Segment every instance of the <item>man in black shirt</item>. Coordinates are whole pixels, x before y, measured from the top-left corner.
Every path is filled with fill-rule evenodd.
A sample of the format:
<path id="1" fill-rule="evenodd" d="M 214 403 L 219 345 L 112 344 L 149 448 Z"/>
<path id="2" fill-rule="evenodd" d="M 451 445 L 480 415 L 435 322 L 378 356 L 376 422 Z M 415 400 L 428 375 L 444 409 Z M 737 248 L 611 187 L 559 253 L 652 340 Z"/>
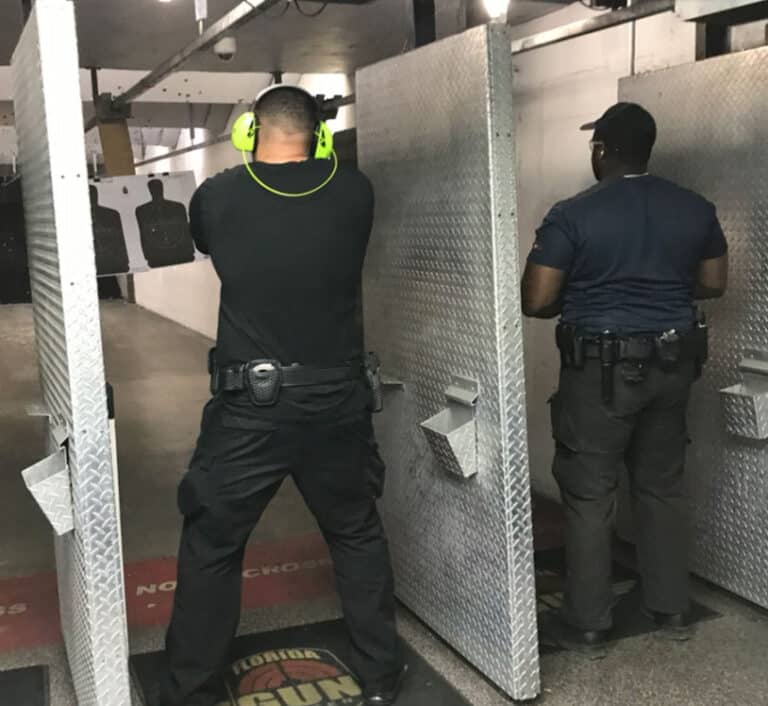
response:
<path id="1" fill-rule="evenodd" d="M 697 323 L 693 299 L 719 297 L 726 291 L 728 248 L 712 203 L 672 183 L 647 174 L 647 166 L 657 134 L 653 116 L 636 104 L 620 103 L 583 129 L 593 129 L 592 164 L 599 185 L 552 208 L 538 232 L 523 279 L 523 312 L 542 319 L 562 315 L 557 335 L 562 361 L 559 389 L 551 403 L 556 452 L 553 471 L 560 487 L 566 515 L 567 580 L 564 610 L 557 620 L 542 624 L 542 639 L 601 658 L 612 620 L 610 531 L 619 469 L 626 462 L 631 481 L 639 565 L 646 611 L 669 638 L 687 639 L 688 573 L 686 504 L 683 471 L 687 441 L 686 412 L 690 389 L 706 356 L 706 329 Z"/>
<path id="2" fill-rule="evenodd" d="M 215 394 L 205 409 L 197 448 L 179 491 L 179 507 L 185 518 L 178 563 L 178 587 L 166 645 L 170 672 L 161 690 L 163 706 L 212 706 L 216 701 L 216 679 L 226 662 L 239 619 L 242 561 L 248 537 L 285 477 L 291 474 L 328 542 L 334 562 L 338 588 L 352 642 L 355 669 L 364 687 L 365 704 L 385 705 L 395 702 L 404 670 L 396 633 L 393 581 L 386 539 L 375 504 L 382 491 L 383 472 L 370 421 L 371 393 L 363 374 L 363 344 L 356 316 L 363 263 L 372 224 L 374 199 L 370 181 L 356 169 L 340 167 L 333 177 L 334 161 L 308 158 L 320 115 L 314 97 L 294 87 L 276 87 L 258 99 L 255 111 L 258 122 L 255 161 L 207 180 L 197 191 L 190 206 L 191 230 L 198 249 L 210 255 L 222 285 L 217 345 L 211 364 Z"/>

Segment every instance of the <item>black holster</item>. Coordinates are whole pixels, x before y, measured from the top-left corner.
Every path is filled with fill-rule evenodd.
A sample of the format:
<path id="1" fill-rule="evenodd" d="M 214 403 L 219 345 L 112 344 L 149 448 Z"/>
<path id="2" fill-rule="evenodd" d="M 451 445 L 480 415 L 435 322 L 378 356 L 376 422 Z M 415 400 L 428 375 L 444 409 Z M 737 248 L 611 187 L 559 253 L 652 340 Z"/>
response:
<path id="1" fill-rule="evenodd" d="M 619 351 L 618 340 L 614 333 L 607 331 L 600 335 L 599 341 L 599 345 L 601 369 L 601 383 L 602 399 L 605 404 L 609 405 L 613 403 L 614 391 L 614 370 L 619 358 Z"/>
<path id="2" fill-rule="evenodd" d="M 210 383 L 210 394 L 215 397 L 219 391 L 216 357 L 216 348 L 212 347 L 208 353 L 207 366 Z"/>
<path id="3" fill-rule="evenodd" d="M 372 403 L 371 404 L 371 412 L 378 413 L 383 410 L 383 395 L 380 372 L 381 367 L 380 360 L 376 353 L 370 352 L 366 354 L 364 364 L 364 373 L 366 382 L 371 392 Z"/>
<path id="4" fill-rule="evenodd" d="M 704 365 L 708 362 L 709 342 L 709 329 L 704 314 L 701 314 L 693 330 L 692 336 L 695 354 L 694 357 L 696 372 L 696 379 L 700 378 L 702 374 Z"/>
<path id="5" fill-rule="evenodd" d="M 583 369 L 585 356 L 584 351 L 584 340 L 582 336 L 578 334 L 576 328 L 572 325 L 560 323 L 556 329 L 556 343 L 560 354 L 562 367 L 568 369 Z"/>

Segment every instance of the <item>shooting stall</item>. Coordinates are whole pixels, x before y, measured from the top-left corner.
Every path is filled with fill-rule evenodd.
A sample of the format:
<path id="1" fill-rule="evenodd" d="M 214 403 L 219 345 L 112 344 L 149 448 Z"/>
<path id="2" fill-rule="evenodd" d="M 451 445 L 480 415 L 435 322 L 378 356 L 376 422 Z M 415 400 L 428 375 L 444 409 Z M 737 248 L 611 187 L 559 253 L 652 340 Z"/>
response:
<path id="1" fill-rule="evenodd" d="M 79 81 L 77 43 L 73 2 L 61 0 L 37 0 L 13 57 L 14 100 L 24 198 L 28 254 L 44 414 L 49 418 L 51 457 L 24 476 L 57 532 L 55 545 L 62 630 L 79 705 L 130 704 L 127 633 L 116 479 L 113 464 L 104 372 Z"/>
<path id="2" fill-rule="evenodd" d="M 365 272 L 364 301 L 368 347 L 380 353 L 384 368 L 386 411 L 376 419 L 389 475 L 382 509 L 389 532 L 400 600 L 513 699 L 533 699 L 539 692 L 523 333 L 518 295 L 519 269 L 515 153 L 515 107 L 509 35 L 504 27 L 492 23 L 360 70 L 357 77 L 358 161 L 377 189 L 377 217 Z M 117 484 L 110 446 L 79 85 L 73 3 L 69 0 L 37 0 L 14 57 L 15 98 L 35 320 L 45 412 L 49 419 L 51 456 L 25 476 L 54 525 L 63 630 L 79 704 L 130 704 Z M 765 324 L 766 208 L 768 197 L 767 48 L 625 79 L 619 87 L 622 98 L 644 102 L 663 126 L 653 168 L 716 201 L 732 249 L 732 286 L 725 301 L 707 307 L 712 328 L 711 361 L 691 405 L 691 488 L 694 501 L 694 571 L 768 608 L 768 454 L 768 328 Z M 175 68 L 164 65 L 152 74 L 152 82 Z"/>
<path id="3" fill-rule="evenodd" d="M 765 317 L 768 309 L 768 136 L 768 81 L 768 48 L 760 48 L 624 79 L 620 83 L 620 99 L 640 102 L 654 114 L 661 127 L 653 161 L 654 172 L 699 192 L 715 203 L 730 246 L 730 284 L 724 300 L 705 305 L 711 329 L 710 360 L 702 380 L 695 386 L 689 413 L 691 445 L 687 464 L 693 512 L 693 546 L 692 569 L 695 573 L 763 607 L 768 607 L 768 367 L 768 324 Z"/>
<path id="4" fill-rule="evenodd" d="M 357 74 L 358 162 L 373 182 L 377 197 L 377 215 L 366 267 L 363 297 L 368 348 L 379 351 L 389 386 L 376 429 L 390 473 L 382 508 L 392 549 L 399 598 L 442 637 L 513 698 L 528 699 L 538 695 L 539 681 L 535 599 L 518 264 L 512 69 L 507 28 L 496 24 L 481 27 L 364 69 Z"/>

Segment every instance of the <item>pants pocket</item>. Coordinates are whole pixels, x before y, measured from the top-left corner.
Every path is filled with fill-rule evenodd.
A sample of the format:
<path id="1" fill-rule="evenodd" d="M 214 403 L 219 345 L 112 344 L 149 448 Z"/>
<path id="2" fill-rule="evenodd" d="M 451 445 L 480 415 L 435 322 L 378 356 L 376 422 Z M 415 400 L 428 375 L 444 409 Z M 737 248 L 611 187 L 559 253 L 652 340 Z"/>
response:
<path id="1" fill-rule="evenodd" d="M 386 476 L 386 465 L 381 455 L 376 439 L 372 421 L 370 416 L 359 424 L 356 430 L 356 434 L 362 446 L 362 454 L 363 471 L 368 488 L 374 498 L 378 499 L 382 497 L 384 491 Z"/>
<path id="2" fill-rule="evenodd" d="M 575 451 L 575 442 L 568 430 L 564 414 L 563 394 L 559 390 L 549 399 L 551 429 L 557 455 L 566 456 L 572 455 Z"/>
<path id="3" fill-rule="evenodd" d="M 207 472 L 200 468 L 192 468 L 186 472 L 179 485 L 177 493 L 177 505 L 180 513 L 187 518 L 192 518 L 198 514 L 210 504 L 210 479 Z"/>

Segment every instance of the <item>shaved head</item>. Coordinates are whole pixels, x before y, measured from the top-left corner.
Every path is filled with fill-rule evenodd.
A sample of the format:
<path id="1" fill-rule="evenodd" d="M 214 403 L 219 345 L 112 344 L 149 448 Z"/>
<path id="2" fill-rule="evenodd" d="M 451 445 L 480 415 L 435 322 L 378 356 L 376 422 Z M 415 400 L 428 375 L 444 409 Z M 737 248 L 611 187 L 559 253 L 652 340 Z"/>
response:
<path id="1" fill-rule="evenodd" d="M 256 112 L 260 124 L 265 127 L 278 129 L 289 134 L 303 134 L 309 141 L 313 134 L 318 118 L 318 108 L 316 100 L 302 91 L 287 86 L 269 91 L 258 102 L 256 106 Z"/>

